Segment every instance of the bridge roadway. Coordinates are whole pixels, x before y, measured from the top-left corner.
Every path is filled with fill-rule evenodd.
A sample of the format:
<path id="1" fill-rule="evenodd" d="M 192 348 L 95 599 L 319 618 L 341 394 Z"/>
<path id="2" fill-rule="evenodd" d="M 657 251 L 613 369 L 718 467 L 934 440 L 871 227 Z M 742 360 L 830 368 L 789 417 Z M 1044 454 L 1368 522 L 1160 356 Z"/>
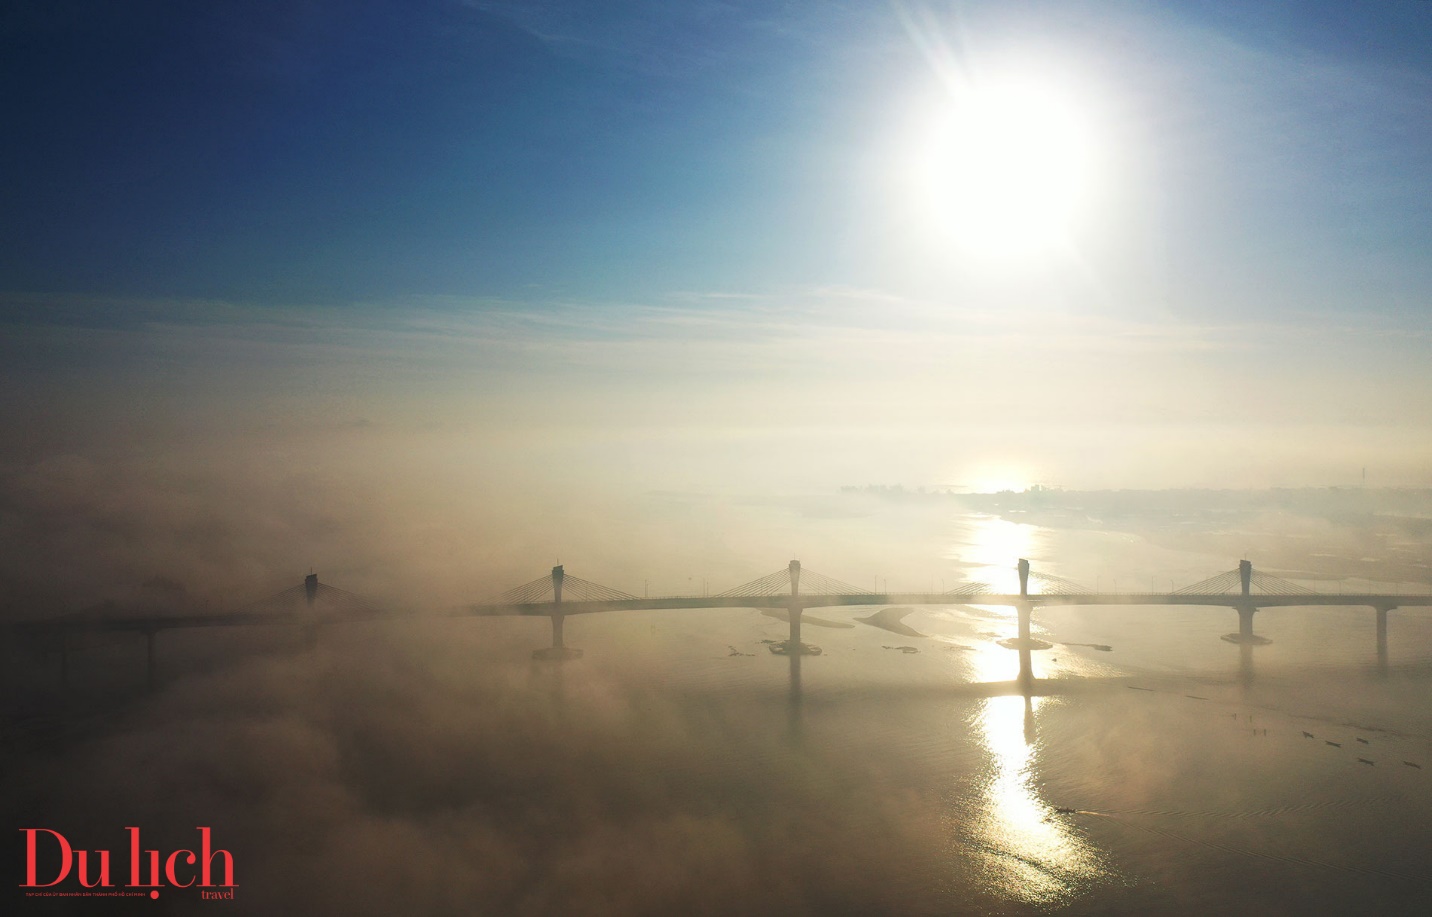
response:
<path id="1" fill-rule="evenodd" d="M 574 601 L 473 605 L 448 613 L 453 616 L 528 616 L 573 615 L 617 611 L 706 609 L 711 608 L 806 609 L 851 606 L 896 605 L 993 605 L 1017 607 L 1124 605 L 1196 605 L 1236 609 L 1251 604 L 1258 608 L 1312 606 L 1367 606 L 1377 608 L 1432 607 L 1432 595 L 1373 593 L 1360 594 L 1208 595 L 1169 593 L 1095 593 L 1041 594 L 987 593 L 957 594 L 937 593 L 800 594 L 793 596 L 686 596 L 590 601 Z"/>
<path id="2" fill-rule="evenodd" d="M 498 601 L 427 613 L 399 613 L 376 608 L 337 588 L 319 584 L 314 573 L 303 584 L 248 608 L 220 614 L 136 614 L 105 610 L 10 625 L 16 632 L 57 637 L 64 678 L 71 634 L 87 632 L 133 632 L 146 636 L 150 682 L 154 680 L 154 639 L 159 632 L 173 629 L 246 626 L 298 626 L 314 641 L 318 628 L 342 623 L 423 618 L 522 616 L 550 618 L 552 644 L 533 653 L 539 658 L 560 659 L 581 655 L 564 645 L 564 621 L 569 616 L 622 611 L 748 608 L 786 611 L 790 634 L 784 650 L 796 656 L 809 649 L 801 642 L 801 618 L 806 609 L 839 607 L 984 605 L 1014 607 L 1017 612 L 1017 636 L 1004 644 L 1021 651 L 1021 669 L 1028 670 L 1027 652 L 1046 646 L 1031 637 L 1031 616 L 1034 608 L 1065 606 L 1199 606 L 1235 609 L 1239 615 L 1239 631 L 1223 639 L 1248 646 L 1269 642 L 1254 633 L 1253 618 L 1258 609 L 1277 607 L 1362 606 L 1374 609 L 1379 663 L 1387 663 L 1387 612 L 1400 607 L 1432 607 L 1432 594 L 1362 593 L 1312 593 L 1295 584 L 1264 574 L 1255 575 L 1249 562 L 1241 561 L 1239 568 L 1171 593 L 1131 593 L 1084 591 L 1056 577 L 1034 577 L 1055 584 L 1060 592 L 1029 592 L 1031 573 L 1028 560 L 1019 560 L 1019 593 L 979 591 L 978 584 L 947 592 L 861 592 L 838 581 L 807 572 L 805 582 L 818 588 L 802 593 L 800 563 L 793 560 L 787 569 L 719 595 L 638 598 L 566 575 L 559 565 L 547 576 L 504 594 Z M 346 596 L 353 606 L 341 615 L 315 614 L 315 601 L 320 594 Z M 288 600 L 288 608 L 260 607 L 275 600 Z M 300 594 L 307 600 L 302 610 L 293 607 Z"/>
<path id="3" fill-rule="evenodd" d="M 925 606 L 976 605 L 1023 607 L 1126 605 L 1191 605 L 1238 609 L 1250 605 L 1256 608 L 1316 606 L 1364 606 L 1390 610 L 1401 607 L 1432 607 L 1432 595 L 1379 593 L 1268 595 L 1214 595 L 1110 593 L 1031 594 L 995 593 L 956 594 L 946 593 L 870 593 L 784 596 L 679 596 L 593 601 L 570 601 L 472 605 L 434 613 L 404 613 L 377 609 L 353 611 L 342 617 L 324 618 L 301 611 L 267 611 L 166 615 L 86 615 L 16 622 L 12 626 L 21 632 L 118 632 L 149 633 L 172 629 L 244 626 L 327 625 L 364 621 L 483 616 L 562 616 L 621 611 L 745 608 L 786 610 L 854 606 L 918 605 Z"/>
<path id="4" fill-rule="evenodd" d="M 1331 606 L 1367 606 L 1375 609 L 1378 660 L 1385 665 L 1387 657 L 1387 612 L 1399 607 L 1432 607 L 1432 595 L 1355 594 L 1217 595 L 1184 594 L 1084 593 L 1047 594 L 975 593 L 954 595 L 947 593 L 798 594 L 770 596 L 725 596 L 559 601 L 469 606 L 452 614 L 478 616 L 548 616 L 552 627 L 552 647 L 536 650 L 536 658 L 573 658 L 581 653 L 565 647 L 563 619 L 575 615 L 621 611 L 727 608 L 755 608 L 787 611 L 789 628 L 787 652 L 802 653 L 801 616 L 807 609 L 855 606 L 945 606 L 958 604 L 1014 607 L 1017 612 L 1017 637 L 1005 644 L 1022 652 L 1022 671 L 1028 668 L 1027 651 L 1047 646 L 1031 637 L 1031 619 L 1034 608 L 1057 606 L 1147 606 L 1168 605 L 1231 608 L 1239 613 L 1239 633 L 1224 636 L 1229 642 L 1253 645 L 1269 642 L 1254 633 L 1253 616 L 1258 609 L 1273 607 Z"/>

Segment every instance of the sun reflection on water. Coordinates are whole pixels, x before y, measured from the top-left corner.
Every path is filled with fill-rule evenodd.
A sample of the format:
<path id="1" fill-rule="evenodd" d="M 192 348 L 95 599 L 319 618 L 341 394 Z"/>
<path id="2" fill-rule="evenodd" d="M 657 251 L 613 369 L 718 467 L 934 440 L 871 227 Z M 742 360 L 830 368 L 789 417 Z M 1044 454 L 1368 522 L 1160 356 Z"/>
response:
<path id="1" fill-rule="evenodd" d="M 980 873 L 991 890 L 1015 900 L 1042 906 L 1064 899 L 1107 872 L 1096 850 L 1074 831 L 1067 815 L 1059 813 L 1040 795 L 1037 771 L 1037 719 L 1041 706 L 1058 701 L 1013 692 L 983 700 L 971 721 L 989 757 L 978 794 L 972 826 Z M 1019 591 L 1017 560 L 1034 555 L 1039 528 L 988 515 L 964 522 L 950 540 L 945 556 L 967 570 L 970 581 L 987 583 L 995 592 L 1013 594 Z M 995 633 L 986 633 L 988 639 L 977 642 L 964 658 L 975 683 L 1008 682 L 1012 688 L 1019 675 L 1019 654 L 999 645 Z M 1013 636 L 1016 609 L 1000 606 L 978 606 L 979 612 L 1001 636 Z"/>
<path id="2" fill-rule="evenodd" d="M 1045 698 L 1011 695 L 985 699 L 975 719 L 983 743 L 991 758 L 988 779 L 981 785 L 982 797 L 974 829 L 984 843 L 978 847 L 984 877 L 994 890 L 1008 897 L 1032 903 L 1051 903 L 1067 896 L 1105 871 L 1096 850 L 1070 829 L 1066 819 L 1041 797 L 1035 781 L 1036 715 Z"/>

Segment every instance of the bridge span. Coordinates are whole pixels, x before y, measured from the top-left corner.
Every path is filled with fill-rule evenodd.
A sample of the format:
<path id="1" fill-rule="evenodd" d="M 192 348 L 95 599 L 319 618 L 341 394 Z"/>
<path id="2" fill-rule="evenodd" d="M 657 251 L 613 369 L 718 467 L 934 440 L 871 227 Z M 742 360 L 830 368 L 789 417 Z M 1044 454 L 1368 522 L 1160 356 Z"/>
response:
<path id="1" fill-rule="evenodd" d="M 615 611 L 732 608 L 786 610 L 790 629 L 785 651 L 801 654 L 801 617 L 806 609 L 851 606 L 960 604 L 1015 607 L 1017 614 L 1017 636 L 1004 643 L 1012 648 L 1043 648 L 1030 634 L 1033 609 L 1048 606 L 1200 606 L 1233 608 L 1239 615 L 1239 632 L 1223 636 L 1228 642 L 1255 645 L 1270 642 L 1254 633 L 1253 617 L 1261 607 L 1365 606 L 1375 610 L 1378 658 L 1384 665 L 1387 657 L 1387 613 L 1399 607 L 1432 607 L 1432 594 L 1362 593 L 1318 593 L 1287 580 L 1253 571 L 1251 561 L 1241 560 L 1238 568 L 1168 593 L 1100 592 L 1059 577 L 1035 573 L 1036 584 L 1042 582 L 1046 591 L 1030 592 L 1031 566 L 1027 559 L 1018 560 L 1020 593 L 995 592 L 983 583 L 972 583 L 944 592 L 868 592 L 821 575 L 805 573 L 808 585 L 814 577 L 817 591 L 803 591 L 801 562 L 792 560 L 786 569 L 717 595 L 640 598 L 576 579 L 577 595 L 564 601 L 564 589 L 571 597 L 570 578 L 559 565 L 547 576 L 507 592 L 488 603 L 472 605 L 453 613 L 477 616 L 543 616 L 552 619 L 552 645 L 534 652 L 538 658 L 572 658 L 580 653 L 565 646 L 563 620 L 569 616 Z"/>
<path id="2" fill-rule="evenodd" d="M 62 683 L 67 679 L 71 639 L 75 634 L 133 632 L 146 637 L 148 680 L 155 682 L 155 637 L 163 630 L 236 626 L 292 626 L 300 628 L 311 645 L 320 628 L 342 623 L 430 618 L 509 616 L 548 617 L 551 625 L 551 644 L 534 651 L 535 658 L 557 660 L 579 657 L 582 651 L 565 645 L 565 619 L 572 616 L 622 611 L 748 608 L 785 611 L 790 638 L 772 650 L 794 656 L 814 652 L 801 639 L 803 613 L 810 608 L 905 605 L 917 606 L 970 605 L 1013 607 L 1016 611 L 1017 634 L 1000 643 L 1020 652 L 1021 677 L 1030 677 L 1029 651 L 1049 647 L 1031 636 L 1031 618 L 1035 608 L 1067 606 L 1201 606 L 1233 609 L 1239 616 L 1239 631 L 1223 635 L 1223 640 L 1248 647 L 1271 642 L 1254 632 L 1254 617 L 1258 609 L 1276 607 L 1362 606 L 1375 611 L 1377 656 L 1381 668 L 1387 668 L 1388 612 L 1401 607 L 1432 607 L 1432 594 L 1380 593 L 1320 593 L 1293 582 L 1253 570 L 1252 563 L 1243 559 L 1237 568 L 1168 593 L 1094 591 L 1064 578 L 1033 572 L 1027 559 L 1018 560 L 1019 593 L 997 591 L 983 583 L 969 583 L 944 592 L 881 592 L 865 590 L 803 568 L 795 559 L 775 573 L 712 596 L 638 597 L 566 574 L 563 567 L 485 602 L 436 612 L 398 612 L 382 608 L 350 592 L 319 582 L 316 574 L 307 575 L 303 584 L 226 613 L 135 614 L 100 608 L 61 617 L 14 623 L 11 630 L 49 641 L 59 654 Z M 321 603 L 336 609 L 321 615 L 316 609 Z"/>

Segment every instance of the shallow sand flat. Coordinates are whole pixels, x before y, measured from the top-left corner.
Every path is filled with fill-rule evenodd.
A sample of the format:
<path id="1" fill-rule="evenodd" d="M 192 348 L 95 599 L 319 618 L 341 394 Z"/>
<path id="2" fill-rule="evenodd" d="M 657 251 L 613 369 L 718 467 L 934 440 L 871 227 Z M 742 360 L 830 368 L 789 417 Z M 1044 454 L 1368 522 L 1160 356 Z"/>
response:
<path id="1" fill-rule="evenodd" d="M 858 617 L 855 620 L 905 636 L 918 637 L 926 637 L 927 635 L 919 632 L 903 623 L 902 619 L 916 609 L 909 607 L 889 607 L 880 610 L 868 616 Z"/>

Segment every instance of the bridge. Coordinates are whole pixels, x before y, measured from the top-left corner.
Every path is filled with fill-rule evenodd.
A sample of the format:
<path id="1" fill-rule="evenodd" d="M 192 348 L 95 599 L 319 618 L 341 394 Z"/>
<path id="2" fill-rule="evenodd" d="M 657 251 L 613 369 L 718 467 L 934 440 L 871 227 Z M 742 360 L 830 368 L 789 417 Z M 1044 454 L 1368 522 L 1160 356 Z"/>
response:
<path id="1" fill-rule="evenodd" d="M 155 682 L 155 638 L 160 631 L 184 628 L 285 625 L 300 628 L 311 646 L 322 627 L 343 623 L 423 617 L 510 616 L 545 617 L 551 621 L 551 644 L 534 651 L 535 659 L 558 660 L 580 657 L 582 651 L 565 645 L 565 620 L 571 616 L 622 611 L 739 608 L 784 611 L 789 627 L 789 639 L 771 650 L 794 657 L 819 652 L 801 641 L 802 615 L 809 608 L 893 605 L 936 606 L 958 604 L 1013 607 L 1016 611 L 1017 632 L 1001 644 L 1020 653 L 1021 679 L 1033 678 L 1028 653 L 1050 646 L 1030 636 L 1034 608 L 1058 606 L 1202 606 L 1230 608 L 1238 613 L 1239 629 L 1222 637 L 1246 648 L 1271 642 L 1255 633 L 1253 620 L 1258 609 L 1274 607 L 1363 606 L 1375 611 L 1378 666 L 1387 669 L 1388 612 L 1401 607 L 1432 607 L 1432 594 L 1376 593 L 1320 593 L 1290 581 L 1257 571 L 1244 559 L 1237 568 L 1166 593 L 1095 591 L 1063 578 L 1032 571 L 1028 560 L 1018 560 L 1019 593 L 998 592 L 985 583 L 968 583 L 943 592 L 874 592 L 805 569 L 795 560 L 776 572 L 711 596 L 639 597 L 567 574 L 562 566 L 553 567 L 550 573 L 484 602 L 421 615 L 387 610 L 353 593 L 319 582 L 316 574 L 307 575 L 303 584 L 227 612 L 204 614 L 133 614 L 104 606 L 57 618 L 17 622 L 11 629 L 48 642 L 59 651 L 62 684 L 67 681 L 72 638 L 75 634 L 132 632 L 146 637 L 148 682 Z"/>

